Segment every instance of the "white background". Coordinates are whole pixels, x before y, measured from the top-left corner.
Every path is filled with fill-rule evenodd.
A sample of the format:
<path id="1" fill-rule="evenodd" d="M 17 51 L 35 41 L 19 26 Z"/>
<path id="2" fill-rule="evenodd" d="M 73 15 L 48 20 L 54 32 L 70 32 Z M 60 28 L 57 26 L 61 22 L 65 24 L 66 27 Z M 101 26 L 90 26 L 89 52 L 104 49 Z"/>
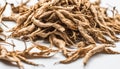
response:
<path id="1" fill-rule="evenodd" d="M 59 53 L 54 56 L 54 57 L 46 59 L 44 58 L 35 59 L 29 60 L 35 62 L 39 64 L 44 64 L 45 66 L 46 67 L 37 66 L 33 66 L 26 64 L 23 63 L 25 69 L 120 69 L 120 55 L 112 55 L 102 54 L 98 54 L 94 56 L 89 60 L 88 64 L 84 67 L 83 68 L 82 59 L 80 59 L 72 63 L 68 64 L 61 64 L 53 65 L 54 63 L 64 59 L 66 59 Z M 118 10 L 120 13 L 120 0 L 102 0 L 102 2 L 101 6 L 104 7 L 109 7 L 109 9 L 113 9 L 111 8 L 115 6 Z M 18 69 L 18 67 L 12 66 L 1 61 L 0 62 L 0 69 Z M 24 43 L 20 41 L 16 40 L 14 40 L 14 41 L 17 46 L 15 49 L 23 50 L 24 48 Z M 11 22 L 3 22 L 8 25 L 9 25 L 9 28 L 13 28 L 11 27 L 15 26 L 15 24 Z M 10 6 L 7 6 L 8 11 L 7 9 L 4 14 L 4 15 L 8 16 L 10 15 L 10 11 L 9 10 Z M 116 50 L 120 51 L 120 42 L 118 42 L 116 43 L 117 47 Z M 14 0 L 7 0 L 7 2 L 12 3 L 16 3 L 16 1 Z M 28 4 L 32 4 L 36 2 L 36 0 L 30 0 L 32 1 Z M 4 3 L 4 0 L 0 0 L 1 5 L 5 4 Z M 111 17 L 112 14 L 109 10 L 108 12 Z M 9 30 L 6 28 L 2 25 L 0 25 L 0 26 L 4 27 L 5 30 Z M 5 46 L 10 49 L 13 48 L 9 46 Z M 48 44 L 47 44 L 40 42 L 44 45 L 50 45 Z M 31 43 L 28 43 L 28 47 L 30 44 Z M 16 0 L 19 2 L 20 2 L 20 0 Z M 90 0 L 93 1 L 95 0 Z M 8 40 L 9 41 L 12 39 Z"/>

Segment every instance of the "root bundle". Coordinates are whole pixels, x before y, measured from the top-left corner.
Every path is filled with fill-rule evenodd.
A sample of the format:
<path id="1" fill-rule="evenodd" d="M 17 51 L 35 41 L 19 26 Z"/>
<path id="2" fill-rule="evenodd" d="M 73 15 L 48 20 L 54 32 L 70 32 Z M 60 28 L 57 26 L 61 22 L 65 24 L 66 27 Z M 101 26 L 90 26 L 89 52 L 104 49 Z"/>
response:
<path id="1" fill-rule="evenodd" d="M 113 13 L 114 16 L 113 17 L 109 17 L 107 13 L 107 8 L 101 7 L 100 6 L 100 0 L 98 0 L 93 3 L 92 3 L 88 0 L 39 0 L 36 4 L 31 6 L 27 6 L 27 3 L 31 0 L 28 0 L 24 3 L 22 3 L 16 7 L 15 8 L 14 4 L 10 4 L 12 9 L 11 8 L 12 12 L 11 16 L 6 16 L 8 17 L 3 16 L 1 19 L 1 20 L 6 21 L 12 21 L 16 22 L 16 26 L 15 27 L 11 29 L 12 34 L 11 35 L 12 38 L 14 38 L 18 37 L 23 40 L 27 40 L 35 42 L 37 40 L 43 40 L 47 41 L 51 44 L 49 47 L 36 45 L 37 46 L 33 46 L 27 50 L 27 49 L 23 52 L 16 52 L 13 56 L 11 60 L 14 58 L 20 67 L 21 68 L 22 67 L 20 63 L 19 64 L 21 57 L 23 61 L 24 61 L 33 65 L 35 65 L 34 64 L 28 61 L 24 60 L 23 59 L 27 58 L 26 55 L 26 54 L 31 57 L 51 57 L 48 55 L 52 52 L 58 52 L 59 49 L 60 51 L 61 49 L 62 53 L 66 58 L 65 60 L 60 61 L 60 63 L 64 63 L 64 64 L 73 62 L 74 61 L 80 58 L 84 58 L 83 61 L 83 62 L 85 65 L 92 55 L 99 53 L 116 54 L 120 54 L 120 52 L 114 51 L 109 47 L 115 48 L 114 43 L 117 41 L 119 41 L 119 38 L 115 35 L 120 33 L 120 15 L 117 13 Z M 41 50 L 41 52 L 37 53 L 29 53 L 30 50 L 35 47 Z M 6 50 L 6 53 L 0 58 L 4 58 L 8 52 Z M 52 49 L 54 46 L 58 49 L 57 51 Z M 108 36 L 111 39 L 107 39 Z M 73 51 L 72 49 L 77 49 Z M 4 49 L 2 46 L 1 49 L 2 47 L 4 51 Z M 2 11 L 0 12 L 1 14 L 2 12 Z"/>

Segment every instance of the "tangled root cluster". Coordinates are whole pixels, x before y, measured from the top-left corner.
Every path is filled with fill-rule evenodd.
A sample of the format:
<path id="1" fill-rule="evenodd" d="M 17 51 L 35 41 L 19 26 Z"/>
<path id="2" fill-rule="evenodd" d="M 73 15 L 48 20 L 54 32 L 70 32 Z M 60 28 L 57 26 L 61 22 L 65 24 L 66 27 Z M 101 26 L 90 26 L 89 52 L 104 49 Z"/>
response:
<path id="1" fill-rule="evenodd" d="M 114 44 L 114 42 L 119 41 L 119 38 L 115 35 L 120 33 L 120 16 L 118 13 L 114 14 L 115 11 L 118 11 L 116 10 L 112 10 L 113 14 L 113 17 L 109 17 L 107 13 L 108 8 L 100 7 L 100 0 L 98 0 L 93 3 L 92 3 L 88 0 L 39 0 L 36 4 L 31 6 L 27 6 L 27 3 L 31 0 L 27 0 L 25 3 L 21 3 L 19 6 L 15 7 L 14 4 L 11 4 L 12 11 L 12 15 L 8 17 L 3 16 L 2 19 L 2 20 L 7 21 L 12 21 L 16 22 L 16 26 L 11 30 L 12 32 L 11 36 L 15 38 L 18 37 L 25 40 L 35 41 L 38 40 L 46 40 L 51 44 L 49 48 L 53 48 L 53 46 L 56 46 L 60 51 L 61 49 L 62 53 L 66 58 L 67 59 L 59 62 L 62 63 L 69 63 L 78 59 L 84 57 L 84 62 L 82 63 L 86 64 L 89 58 L 93 55 L 100 52 L 100 53 L 115 54 L 119 54 L 120 52 L 114 51 L 109 47 L 115 47 Z M 74 47 L 76 50 L 73 51 Z M 110 39 L 106 38 L 109 37 Z"/>

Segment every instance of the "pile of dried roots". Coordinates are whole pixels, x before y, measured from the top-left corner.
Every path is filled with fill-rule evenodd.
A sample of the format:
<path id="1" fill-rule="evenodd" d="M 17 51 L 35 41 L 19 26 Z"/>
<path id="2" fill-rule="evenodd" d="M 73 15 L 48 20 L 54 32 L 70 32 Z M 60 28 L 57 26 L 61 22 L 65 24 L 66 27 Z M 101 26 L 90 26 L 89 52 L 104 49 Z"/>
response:
<path id="1" fill-rule="evenodd" d="M 39 0 L 36 4 L 31 6 L 27 6 L 27 4 L 30 0 L 25 1 L 27 2 L 22 3 L 16 7 L 15 5 L 10 3 L 12 12 L 11 16 L 6 16 L 8 17 L 2 16 L 1 20 L 6 21 L 12 21 L 16 22 L 16 26 L 10 30 L 12 33 L 10 36 L 14 38 L 19 38 L 22 40 L 26 40 L 33 41 L 33 46 L 30 48 L 28 48 L 24 51 L 18 51 L 8 52 L 2 45 L 0 48 L 1 48 L 0 52 L 0 59 L 6 59 L 10 61 L 11 63 L 12 61 L 17 62 L 21 69 L 22 67 L 20 61 L 23 61 L 33 65 L 37 65 L 33 63 L 26 60 L 27 56 L 32 57 L 50 57 L 49 54 L 53 52 L 58 52 L 58 50 L 51 49 L 55 46 L 59 49 L 66 58 L 65 60 L 60 61 L 60 63 L 64 63 L 64 64 L 72 62 L 80 58 L 83 58 L 83 63 L 86 64 L 90 57 L 98 53 L 116 54 L 120 54 L 120 52 L 114 51 L 110 47 L 114 48 L 115 46 L 114 42 L 119 41 L 119 38 L 115 35 L 120 33 L 120 16 L 117 12 L 116 15 L 114 12 L 118 11 L 116 9 L 112 10 L 113 14 L 113 17 L 109 17 L 107 13 L 108 8 L 100 7 L 100 0 L 95 1 L 97 2 L 92 3 L 88 0 Z M 44 40 L 49 42 L 50 46 L 48 47 L 39 45 L 34 43 L 37 40 Z M 42 51 L 38 53 L 35 52 L 31 53 L 29 51 L 34 48 L 37 48 Z M 3 50 L 5 50 L 5 53 L 2 53 Z M 3 11 L 0 11 L 0 16 L 2 12 Z M 16 59 L 17 60 L 12 60 L 12 59 Z M 110 39 L 107 38 L 109 37 Z M 77 50 L 72 50 L 75 49 Z"/>

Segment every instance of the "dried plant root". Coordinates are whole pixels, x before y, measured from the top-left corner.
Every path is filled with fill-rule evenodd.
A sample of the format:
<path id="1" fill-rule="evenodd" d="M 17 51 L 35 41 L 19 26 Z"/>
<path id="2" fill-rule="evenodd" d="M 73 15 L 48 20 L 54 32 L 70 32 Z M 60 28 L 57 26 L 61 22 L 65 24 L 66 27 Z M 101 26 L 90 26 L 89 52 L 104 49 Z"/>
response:
<path id="1" fill-rule="evenodd" d="M 120 52 L 112 50 L 111 48 L 107 47 L 106 47 L 103 52 L 103 53 L 112 54 L 120 54 Z"/>
<path id="2" fill-rule="evenodd" d="M 34 44 L 30 47 L 24 50 L 23 52 L 19 53 L 19 55 L 20 55 L 27 58 L 49 58 L 55 55 L 58 51 L 58 50 L 49 49 L 48 47 L 40 45 L 36 43 L 32 43 Z M 39 50 L 41 51 L 39 52 L 32 52 L 31 50 L 35 48 Z M 53 53 L 52 55 L 50 54 Z"/>
<path id="3" fill-rule="evenodd" d="M 12 63 L 12 62 L 16 62 L 20 69 L 24 69 L 23 65 L 22 65 L 21 61 L 24 61 L 25 63 L 37 66 L 40 64 L 37 64 L 27 60 L 27 59 L 20 55 L 20 51 L 8 51 L 4 46 L 0 46 L 0 54 L 1 52 L 0 56 L 0 60 L 5 60 Z"/>
<path id="4" fill-rule="evenodd" d="M 82 47 L 84 48 L 81 47 L 74 53 L 65 60 L 60 61 L 60 63 L 62 63 L 67 64 L 72 62 L 78 59 L 79 58 L 81 58 L 85 56 L 88 51 L 92 50 L 95 46 L 96 45 L 92 44 L 90 45 L 86 46 L 88 47 Z"/>
<path id="5" fill-rule="evenodd" d="M 90 58 L 91 57 L 95 54 L 99 53 L 103 51 L 105 51 L 103 50 L 107 47 L 115 47 L 113 45 L 107 44 L 102 44 L 104 45 L 97 46 L 88 52 L 85 56 L 83 60 L 84 65 L 86 65 L 86 64 Z"/>
<path id="6" fill-rule="evenodd" d="M 17 37 L 23 35 L 23 36 L 28 34 L 32 32 L 35 28 L 35 25 L 33 24 L 31 25 L 30 25 L 24 28 L 19 30 L 20 31 L 14 32 L 12 34 L 13 37 Z"/>
<path id="7" fill-rule="evenodd" d="M 6 2 L 5 6 L 1 7 L 0 8 L 0 24 L 2 21 L 2 15 L 8 3 Z"/>
<path id="8" fill-rule="evenodd" d="M 68 28 L 75 30 L 76 28 L 75 24 L 70 20 L 66 18 L 65 18 L 63 14 L 57 11 L 55 12 L 61 21 L 66 24 Z"/>
<path id="9" fill-rule="evenodd" d="M 64 56 L 67 57 L 68 57 L 68 51 L 65 46 L 66 44 L 63 40 L 56 38 L 56 36 L 55 35 L 51 35 L 53 44 L 62 50 Z"/>
<path id="10" fill-rule="evenodd" d="M 19 55 L 17 57 L 26 63 L 32 65 L 37 66 L 40 65 L 29 61 L 25 58 Z"/>
<path id="11" fill-rule="evenodd" d="M 58 62 L 60 63 L 64 63 L 65 64 L 70 63 L 80 58 L 84 58 L 82 63 L 86 64 L 91 57 L 95 54 L 99 53 L 114 54 L 118 54 L 120 53 L 109 48 L 114 46 L 116 41 L 119 41 L 119 39 L 116 35 L 116 34 L 120 34 L 120 16 L 114 6 L 112 11 L 113 15 L 112 17 L 109 17 L 107 13 L 108 9 L 109 8 L 100 7 L 101 0 L 98 0 L 93 3 L 90 2 L 90 0 L 39 0 L 36 4 L 28 6 L 27 3 L 32 0 L 27 0 L 25 3 L 21 2 L 18 6 L 14 6 L 14 4 L 11 4 L 11 8 L 12 12 L 10 16 L 4 16 L 2 15 L 6 7 L 7 3 L 6 3 L 4 7 L 0 7 L 0 16 L 2 21 L 12 21 L 16 23 L 16 26 L 14 27 L 10 30 L 12 38 L 18 38 L 22 40 L 26 40 L 31 41 L 33 42 L 33 45 L 31 47 L 27 48 L 23 51 L 16 51 L 8 52 L 10 51 L 3 52 L 2 58 L 6 57 L 7 55 L 6 60 L 17 63 L 17 65 L 21 68 L 23 68 L 21 61 L 25 62 L 32 65 L 37 65 L 27 60 L 29 58 L 48 58 L 52 57 L 58 52 L 63 51 L 61 52 L 66 58 L 66 59 L 62 61 Z M 42 40 L 46 41 L 50 43 L 49 47 L 34 43 L 37 40 Z M 3 43 L 7 44 L 4 39 L 0 38 L 2 44 Z M 35 52 L 31 51 L 34 49 L 38 49 L 39 51 L 40 52 Z M 0 29 L 0 34 L 4 32 L 4 30 Z M 59 50 L 54 50 L 54 46 Z M 5 54 L 10 54 L 8 55 Z"/>

